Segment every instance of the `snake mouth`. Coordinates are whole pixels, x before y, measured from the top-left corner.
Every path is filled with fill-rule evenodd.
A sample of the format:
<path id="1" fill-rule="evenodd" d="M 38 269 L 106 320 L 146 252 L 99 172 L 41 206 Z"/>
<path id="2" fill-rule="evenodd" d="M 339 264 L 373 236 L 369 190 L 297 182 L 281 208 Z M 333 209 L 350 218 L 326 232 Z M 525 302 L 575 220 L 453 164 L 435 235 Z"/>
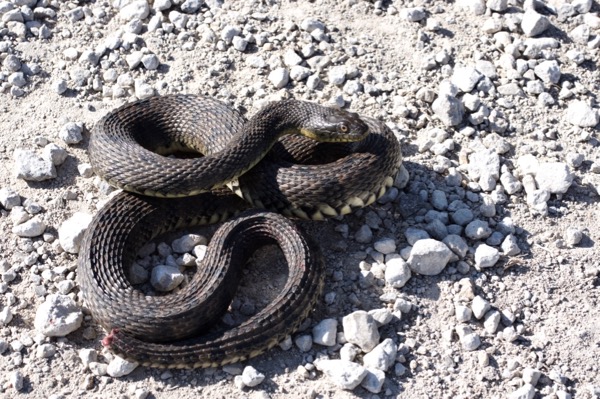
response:
<path id="1" fill-rule="evenodd" d="M 111 347 L 116 334 L 120 331 L 119 330 L 118 328 L 113 328 L 108 335 L 107 335 L 102 339 L 101 344 L 105 347 L 109 348 Z"/>

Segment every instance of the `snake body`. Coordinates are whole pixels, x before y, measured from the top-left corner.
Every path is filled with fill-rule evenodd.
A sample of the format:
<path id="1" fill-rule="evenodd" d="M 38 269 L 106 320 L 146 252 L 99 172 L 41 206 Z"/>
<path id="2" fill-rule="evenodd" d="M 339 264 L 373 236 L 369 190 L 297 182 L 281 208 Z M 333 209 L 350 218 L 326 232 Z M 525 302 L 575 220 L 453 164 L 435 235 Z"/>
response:
<path id="1" fill-rule="evenodd" d="M 206 256 L 191 281 L 175 294 L 158 297 L 146 296 L 129 283 L 126 273 L 140 247 L 164 232 L 196 225 L 223 221 L 246 206 L 240 198 L 212 190 L 227 184 L 239 195 L 255 206 L 306 219 L 316 219 L 345 214 L 374 202 L 391 184 L 401 161 L 399 144 L 391 131 L 380 122 L 351 113 L 293 100 L 273 104 L 260 111 L 248 121 L 235 111 L 215 100 L 204 97 L 176 95 L 148 99 L 125 105 L 110 113 L 95 126 L 90 143 L 90 159 L 96 173 L 114 185 L 134 193 L 120 192 L 98 212 L 84 238 L 79 259 L 78 274 L 83 298 L 94 317 L 109 333 L 102 343 L 122 356 L 148 366 L 178 368 L 208 367 L 239 361 L 259 354 L 293 332 L 312 309 L 323 287 L 323 266 L 318 253 L 290 221 L 278 214 L 262 211 L 251 211 L 227 222 L 214 234 Z M 280 245 L 288 264 L 288 281 L 272 303 L 242 324 L 225 332 L 201 334 L 222 315 L 235 293 L 241 267 L 254 250 L 267 242 Z M 199 158 L 175 159 L 165 157 L 172 149 L 191 149 L 205 155 Z M 330 141 L 353 140 L 358 142 L 338 144 L 316 142 L 305 137 Z M 303 136 L 288 133 L 301 132 Z M 155 197 L 182 197 L 164 199 Z"/>

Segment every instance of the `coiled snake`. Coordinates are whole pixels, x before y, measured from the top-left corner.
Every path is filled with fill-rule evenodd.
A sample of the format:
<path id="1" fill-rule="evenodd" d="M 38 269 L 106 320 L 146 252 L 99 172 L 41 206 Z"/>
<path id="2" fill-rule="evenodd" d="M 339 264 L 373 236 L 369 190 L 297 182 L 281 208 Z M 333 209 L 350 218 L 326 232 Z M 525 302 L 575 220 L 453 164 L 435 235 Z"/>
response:
<path id="1" fill-rule="evenodd" d="M 147 242 L 167 231 L 226 220 L 249 204 L 291 216 L 308 219 L 319 219 L 348 213 L 373 202 L 391 185 L 401 161 L 399 142 L 383 123 L 351 113 L 294 100 L 271 103 L 247 121 L 236 111 L 213 99 L 199 96 L 174 95 L 152 98 L 128 104 L 108 114 L 94 127 L 88 152 L 95 172 L 110 183 L 125 190 L 114 197 L 95 216 L 83 240 L 79 256 L 78 273 L 82 296 L 93 316 L 109 333 L 102 343 L 119 355 L 147 366 L 177 368 L 211 367 L 244 360 L 272 347 L 297 329 L 313 308 L 323 286 L 323 265 L 318 251 L 290 220 L 276 213 L 257 210 L 246 211 L 223 224 L 213 237 L 205 257 L 191 281 L 175 294 L 163 296 L 146 296 L 130 284 L 127 272 L 140 248 Z M 224 313 L 233 297 L 245 262 L 257 248 L 269 242 L 279 245 L 288 264 L 288 278 L 284 288 L 269 305 L 241 324 L 224 332 L 201 334 Z M 203 157 L 185 159 L 165 157 L 169 152 L 191 150 L 201 153 Z M 248 202 L 223 192 L 225 183 Z"/>

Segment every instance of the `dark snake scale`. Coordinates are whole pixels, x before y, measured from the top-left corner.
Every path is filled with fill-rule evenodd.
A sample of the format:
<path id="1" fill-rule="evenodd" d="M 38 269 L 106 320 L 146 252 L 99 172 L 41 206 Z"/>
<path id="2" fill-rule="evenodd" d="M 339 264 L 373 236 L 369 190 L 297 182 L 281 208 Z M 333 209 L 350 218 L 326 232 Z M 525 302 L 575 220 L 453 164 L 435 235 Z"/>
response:
<path id="1" fill-rule="evenodd" d="M 147 366 L 166 368 L 212 367 L 244 360 L 262 353 L 293 333 L 312 310 L 322 290 L 324 271 L 319 249 L 286 216 L 318 220 L 346 214 L 372 203 L 390 187 L 401 162 L 400 146 L 393 134 L 383 123 L 351 113 L 296 100 L 288 100 L 269 104 L 248 121 L 236 111 L 213 99 L 199 96 L 173 95 L 147 99 L 124 105 L 105 116 L 93 129 L 88 153 L 95 172 L 111 184 L 125 190 L 114 197 L 96 214 L 84 238 L 79 256 L 78 275 L 82 296 L 93 317 L 109 332 L 102 343 L 121 356 Z M 128 271 L 141 247 L 165 232 L 224 221 L 212 238 L 205 256 L 193 277 L 176 292 L 162 296 L 147 296 L 129 282 Z M 225 330 L 207 330 L 223 316 L 235 294 L 243 266 L 256 249 L 267 244 L 275 244 L 281 248 L 288 266 L 288 276 L 284 287 L 268 305 L 239 325 Z M 203 157 L 171 158 L 167 154 L 191 151 L 201 153 Z M 224 185 L 239 195 L 226 194 Z M 251 205 L 258 209 L 241 211 Z"/>

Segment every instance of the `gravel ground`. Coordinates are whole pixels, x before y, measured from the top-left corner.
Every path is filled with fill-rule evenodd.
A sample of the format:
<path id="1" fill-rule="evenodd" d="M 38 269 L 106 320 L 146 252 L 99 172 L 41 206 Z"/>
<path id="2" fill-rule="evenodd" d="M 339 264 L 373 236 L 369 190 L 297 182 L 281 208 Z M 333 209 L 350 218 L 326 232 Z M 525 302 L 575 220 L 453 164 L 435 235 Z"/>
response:
<path id="1" fill-rule="evenodd" d="M 114 1 L 0 0 L 0 228 L 0 396 L 42 398 L 221 398 L 354 397 L 377 398 L 600 398 L 599 229 L 600 155 L 598 137 L 600 114 L 597 96 L 599 88 L 600 6 L 591 0 L 558 1 L 476 0 L 439 1 L 291 0 L 118 0 Z M 242 364 L 196 371 L 168 371 L 137 367 L 102 349 L 103 332 L 82 305 L 75 274 L 79 240 L 91 217 L 115 191 L 93 175 L 86 152 L 91 128 L 107 112 L 125 102 L 168 93 L 203 93 L 251 115 L 268 101 L 293 97 L 348 109 L 386 121 L 403 146 L 404 163 L 391 190 L 373 206 L 342 218 L 325 222 L 300 222 L 321 245 L 328 267 L 325 295 L 300 331 L 269 352 Z M 170 288 L 188 277 L 178 271 L 202 256 L 205 238 L 185 232 L 144 248 L 131 275 L 149 291 Z M 273 292 L 286 277 L 279 252 L 268 248 L 251 261 L 242 289 L 224 319 L 225 324 L 253 314 L 267 303 L 262 295 L 265 280 Z"/>

